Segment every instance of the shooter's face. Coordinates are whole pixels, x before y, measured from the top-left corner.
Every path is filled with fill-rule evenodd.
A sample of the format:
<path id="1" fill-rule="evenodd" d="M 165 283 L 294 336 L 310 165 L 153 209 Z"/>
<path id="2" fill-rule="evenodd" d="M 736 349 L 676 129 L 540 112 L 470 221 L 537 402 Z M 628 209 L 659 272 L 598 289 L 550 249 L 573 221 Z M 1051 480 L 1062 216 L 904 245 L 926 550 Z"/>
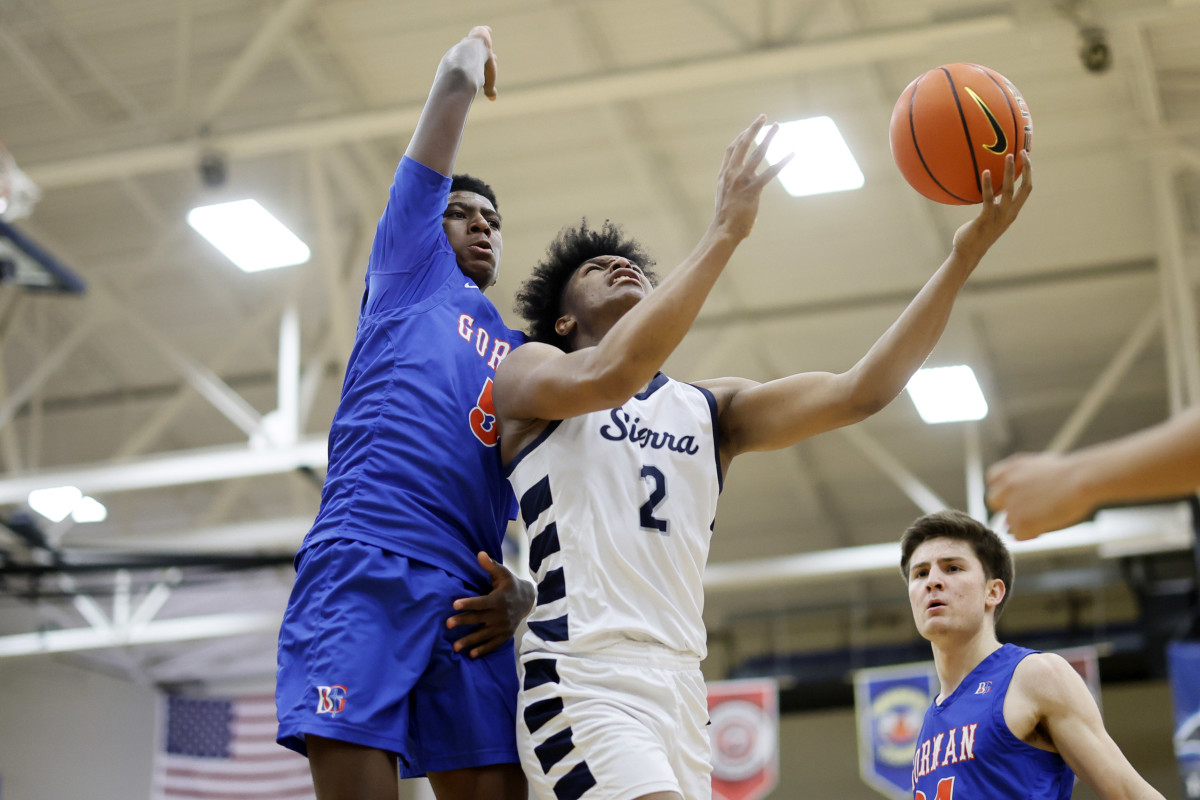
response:
<path id="1" fill-rule="evenodd" d="M 562 314 L 555 328 L 560 334 L 566 336 L 572 331 L 582 335 L 583 346 L 595 343 L 627 312 L 653 290 L 653 285 L 640 266 L 621 256 L 605 255 L 588 260 L 573 274 L 563 292 Z"/>

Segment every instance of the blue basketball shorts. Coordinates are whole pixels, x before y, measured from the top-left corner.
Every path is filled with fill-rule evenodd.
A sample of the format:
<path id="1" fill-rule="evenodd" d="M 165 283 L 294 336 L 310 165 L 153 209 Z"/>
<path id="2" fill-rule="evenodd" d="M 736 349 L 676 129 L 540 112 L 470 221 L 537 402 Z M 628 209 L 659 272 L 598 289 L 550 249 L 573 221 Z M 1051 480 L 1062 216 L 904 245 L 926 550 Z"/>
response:
<path id="1" fill-rule="evenodd" d="M 455 599 L 479 595 L 477 588 L 438 568 L 368 544 L 344 539 L 319 542 L 303 551 L 278 641 L 276 700 L 279 722 L 277 742 L 306 756 L 305 736 L 310 734 L 397 753 L 402 777 L 417 777 L 434 772 L 519 761 L 515 743 L 516 665 L 512 642 L 476 660 L 453 651 L 452 643 L 470 629 L 445 627 Z"/>

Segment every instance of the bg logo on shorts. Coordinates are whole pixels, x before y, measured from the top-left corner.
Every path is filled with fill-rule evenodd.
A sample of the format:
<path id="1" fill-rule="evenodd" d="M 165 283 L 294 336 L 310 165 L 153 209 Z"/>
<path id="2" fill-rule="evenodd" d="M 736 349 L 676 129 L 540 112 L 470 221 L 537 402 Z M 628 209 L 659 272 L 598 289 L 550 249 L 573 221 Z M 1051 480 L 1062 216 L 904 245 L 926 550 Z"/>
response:
<path id="1" fill-rule="evenodd" d="M 335 685 L 331 686 L 316 686 L 319 696 L 316 710 L 316 714 L 328 713 L 336 715 L 344 710 L 348 690 L 343 685 Z"/>

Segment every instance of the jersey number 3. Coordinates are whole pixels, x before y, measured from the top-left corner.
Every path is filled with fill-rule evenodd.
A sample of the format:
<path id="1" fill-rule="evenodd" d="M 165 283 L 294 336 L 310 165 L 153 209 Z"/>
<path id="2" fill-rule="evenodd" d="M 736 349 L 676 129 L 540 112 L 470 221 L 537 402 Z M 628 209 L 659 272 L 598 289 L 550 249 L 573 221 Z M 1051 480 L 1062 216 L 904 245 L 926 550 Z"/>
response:
<path id="1" fill-rule="evenodd" d="M 937 786 L 937 792 L 934 800 L 952 800 L 953 790 L 954 776 L 940 779 Z M 922 791 L 915 791 L 914 800 L 927 800 L 926 794 Z"/>
<path id="2" fill-rule="evenodd" d="M 654 530 L 664 534 L 668 534 L 668 521 L 654 516 L 654 512 L 657 507 L 666 497 L 666 479 L 663 473 L 656 467 L 643 464 L 640 475 L 642 479 L 652 484 L 649 499 L 640 507 L 640 524 L 643 529 Z"/>
<path id="3" fill-rule="evenodd" d="M 495 446 L 498 440 L 498 427 L 493 404 L 493 379 L 487 378 L 475 405 L 470 411 L 469 420 L 471 430 L 475 437 L 484 445 L 490 447 Z"/>

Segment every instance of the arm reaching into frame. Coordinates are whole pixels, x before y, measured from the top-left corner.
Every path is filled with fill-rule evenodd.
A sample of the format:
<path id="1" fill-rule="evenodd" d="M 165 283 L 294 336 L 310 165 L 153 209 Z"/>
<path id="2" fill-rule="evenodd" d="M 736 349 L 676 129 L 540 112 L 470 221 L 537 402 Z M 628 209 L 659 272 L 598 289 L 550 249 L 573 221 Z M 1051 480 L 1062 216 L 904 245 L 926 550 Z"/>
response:
<path id="1" fill-rule="evenodd" d="M 987 501 L 992 510 L 1006 512 L 1010 531 L 1019 539 L 1027 539 L 1077 523 L 1103 504 L 1179 497 L 1200 488 L 1200 405 L 1189 409 L 1164 422 L 1129 435 L 1066 454 L 1050 453 L 1018 453 L 993 465 L 987 472 Z"/>

